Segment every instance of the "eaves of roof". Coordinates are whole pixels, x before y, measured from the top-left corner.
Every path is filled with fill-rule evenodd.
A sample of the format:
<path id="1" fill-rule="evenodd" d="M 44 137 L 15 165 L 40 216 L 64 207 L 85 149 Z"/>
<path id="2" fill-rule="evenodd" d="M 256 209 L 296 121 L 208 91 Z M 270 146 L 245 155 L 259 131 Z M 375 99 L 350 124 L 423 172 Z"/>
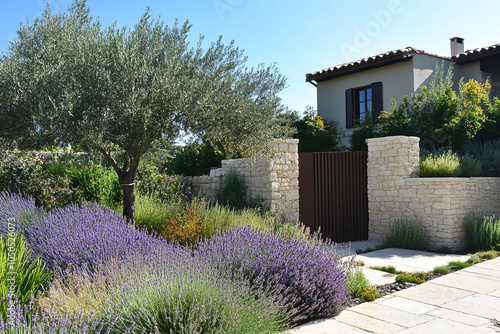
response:
<path id="1" fill-rule="evenodd" d="M 450 60 L 450 58 L 428 53 L 408 46 L 407 48 L 395 50 L 373 56 L 356 61 L 342 64 L 337 66 L 306 74 L 306 82 L 316 81 L 317 82 L 331 79 L 359 72 L 410 60 L 416 54 L 424 54 L 441 59 Z"/>
<path id="2" fill-rule="evenodd" d="M 497 44 L 489 46 L 466 51 L 450 58 L 452 61 L 458 64 L 464 64 L 476 61 L 478 61 L 487 57 L 496 55 L 500 55 L 500 44 Z"/>

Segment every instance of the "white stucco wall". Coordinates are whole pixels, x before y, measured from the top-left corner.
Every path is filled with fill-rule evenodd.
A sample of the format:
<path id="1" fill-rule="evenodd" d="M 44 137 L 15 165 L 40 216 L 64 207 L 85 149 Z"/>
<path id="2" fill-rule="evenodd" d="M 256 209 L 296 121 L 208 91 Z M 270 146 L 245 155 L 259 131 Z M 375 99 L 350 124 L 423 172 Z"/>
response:
<path id="1" fill-rule="evenodd" d="M 459 80 L 463 77 L 465 82 L 469 81 L 470 79 L 474 79 L 481 82 L 487 78 L 483 76 L 483 74 L 480 70 L 480 66 L 479 62 L 468 63 L 470 64 L 459 65 L 455 64 L 455 71 L 454 80 L 457 86 L 453 88 L 458 89 L 458 84 Z"/>
<path id="2" fill-rule="evenodd" d="M 397 103 L 401 102 L 402 97 L 409 96 L 413 93 L 419 93 L 424 85 L 428 86 L 437 65 L 442 63 L 446 73 L 451 61 L 425 54 L 414 53 L 411 60 L 402 62 L 323 81 L 317 82 L 317 104 L 318 114 L 330 122 L 335 122 L 342 135 L 343 144 L 347 146 L 353 129 L 346 129 L 346 108 L 345 93 L 347 89 L 363 87 L 375 82 L 382 82 L 383 100 L 383 111 L 389 111 L 391 107 L 390 100 L 395 99 Z M 462 65 L 454 64 L 454 70 L 455 74 L 453 78 L 455 83 L 453 88 L 457 91 L 460 78 L 464 77 L 464 82 L 473 79 L 483 82 L 487 79 L 488 74 L 480 71 L 479 62 Z M 500 92 L 500 85 L 497 86 L 495 92 Z"/>
<path id="3" fill-rule="evenodd" d="M 441 59 L 431 56 L 423 54 L 415 54 L 413 58 L 413 91 L 410 93 L 417 93 L 421 92 L 422 86 L 428 86 L 433 74 L 434 74 L 437 66 L 442 64 L 444 71 L 447 71 L 451 61 Z M 409 93 L 404 95 L 410 95 Z"/>
<path id="4" fill-rule="evenodd" d="M 360 87 L 368 85 L 374 82 L 382 81 L 383 99 L 383 106 L 384 110 L 389 110 L 390 106 L 389 102 L 391 98 L 396 98 L 398 102 L 402 96 L 407 95 L 413 91 L 413 77 L 412 60 L 382 67 L 329 80 L 318 82 L 317 95 L 318 114 L 324 118 L 329 122 L 336 122 L 339 130 L 344 132 L 344 140 L 349 136 L 352 130 L 346 128 L 346 108 L 345 93 L 347 89 Z"/>

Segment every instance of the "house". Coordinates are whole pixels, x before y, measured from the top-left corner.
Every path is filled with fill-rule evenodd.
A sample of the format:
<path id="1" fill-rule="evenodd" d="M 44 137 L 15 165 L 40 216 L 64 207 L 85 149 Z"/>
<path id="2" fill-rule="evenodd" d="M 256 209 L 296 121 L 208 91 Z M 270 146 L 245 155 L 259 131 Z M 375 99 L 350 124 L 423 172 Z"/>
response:
<path id="1" fill-rule="evenodd" d="M 333 121 L 338 124 L 338 129 L 348 137 L 364 117 L 367 111 L 371 111 L 374 121 L 382 110 L 390 110 L 390 100 L 394 98 L 398 103 L 403 96 L 418 92 L 422 86 L 427 85 L 438 64 L 443 63 L 445 69 L 451 62 L 455 63 L 453 68 L 455 85 L 463 76 L 464 80 L 475 79 L 483 83 L 488 77 L 492 87 L 492 95 L 500 96 L 500 44 L 472 50 L 464 51 L 464 38 L 454 37 L 451 41 L 451 57 L 446 57 L 432 54 L 410 47 L 392 51 L 349 63 L 342 64 L 315 72 L 306 74 L 306 81 L 317 87 L 317 113 L 329 122 Z"/>

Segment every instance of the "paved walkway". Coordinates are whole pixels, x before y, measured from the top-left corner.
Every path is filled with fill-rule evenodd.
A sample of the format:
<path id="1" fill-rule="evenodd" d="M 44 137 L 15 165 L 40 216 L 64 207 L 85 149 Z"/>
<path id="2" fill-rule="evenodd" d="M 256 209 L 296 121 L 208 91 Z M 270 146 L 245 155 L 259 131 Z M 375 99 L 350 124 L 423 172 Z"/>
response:
<path id="1" fill-rule="evenodd" d="M 500 258 L 477 264 L 465 269 L 434 279 L 423 284 L 388 295 L 369 303 L 365 303 L 346 309 L 334 318 L 314 321 L 288 331 L 289 334 L 351 333 L 426 333 L 452 334 L 469 333 L 500 333 L 500 324 L 495 326 L 493 319 L 500 320 Z M 406 264 L 412 263 L 409 256 Z"/>

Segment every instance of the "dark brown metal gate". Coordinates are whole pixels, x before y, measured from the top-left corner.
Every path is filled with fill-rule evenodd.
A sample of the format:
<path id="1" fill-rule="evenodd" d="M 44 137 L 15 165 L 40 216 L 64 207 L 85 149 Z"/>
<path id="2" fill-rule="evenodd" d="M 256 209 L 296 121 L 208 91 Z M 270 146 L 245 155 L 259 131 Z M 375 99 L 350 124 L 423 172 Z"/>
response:
<path id="1" fill-rule="evenodd" d="M 315 153 L 299 153 L 300 220 L 314 232 L 319 228 L 324 237 L 328 237 L 337 242 L 368 240 L 368 211 L 367 188 L 367 152 L 319 152 Z"/>

